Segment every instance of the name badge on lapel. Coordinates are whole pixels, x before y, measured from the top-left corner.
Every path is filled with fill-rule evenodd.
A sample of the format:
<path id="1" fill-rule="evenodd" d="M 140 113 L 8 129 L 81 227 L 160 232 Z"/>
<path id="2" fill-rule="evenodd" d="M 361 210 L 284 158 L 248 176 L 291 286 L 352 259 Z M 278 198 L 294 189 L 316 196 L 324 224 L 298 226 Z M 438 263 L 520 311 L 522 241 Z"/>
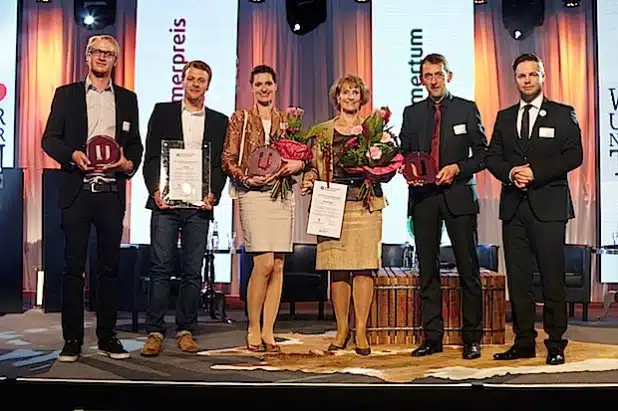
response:
<path id="1" fill-rule="evenodd" d="M 466 124 L 459 124 L 453 126 L 453 131 L 455 135 L 467 134 Z"/>
<path id="2" fill-rule="evenodd" d="M 122 131 L 128 132 L 130 129 L 130 127 L 131 123 L 127 121 L 123 121 L 122 126 Z"/>
<path id="3" fill-rule="evenodd" d="M 550 127 L 540 127 L 539 130 L 539 137 L 542 138 L 554 138 L 555 129 Z"/>

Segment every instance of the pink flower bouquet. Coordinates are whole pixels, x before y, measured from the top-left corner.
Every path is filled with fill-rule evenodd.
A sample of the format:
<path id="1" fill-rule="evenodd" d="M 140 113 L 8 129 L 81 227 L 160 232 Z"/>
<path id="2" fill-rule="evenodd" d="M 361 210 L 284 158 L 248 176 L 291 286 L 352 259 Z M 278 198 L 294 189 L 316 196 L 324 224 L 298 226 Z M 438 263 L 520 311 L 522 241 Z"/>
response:
<path id="1" fill-rule="evenodd" d="M 307 133 L 302 130 L 302 118 L 304 114 L 304 109 L 297 107 L 289 107 L 285 112 L 285 122 L 280 123 L 281 133 L 278 138 L 271 142 L 271 147 L 275 149 L 281 156 L 283 160 L 299 160 L 307 162 L 311 161 L 313 157 L 312 151 L 307 138 Z M 292 176 L 288 176 L 278 179 L 271 190 L 271 197 L 274 201 L 277 197 L 286 198 L 288 193 L 291 189 L 293 182 Z"/>
<path id="2" fill-rule="evenodd" d="M 360 194 L 365 204 L 373 191 L 372 184 L 376 182 L 388 182 L 394 177 L 398 169 L 404 162 L 404 158 L 400 152 L 400 148 L 394 136 L 387 125 L 391 115 L 387 106 L 376 110 L 360 125 L 351 130 L 355 137 L 349 140 L 338 156 L 338 164 L 350 174 L 364 176 L 364 182 Z"/>

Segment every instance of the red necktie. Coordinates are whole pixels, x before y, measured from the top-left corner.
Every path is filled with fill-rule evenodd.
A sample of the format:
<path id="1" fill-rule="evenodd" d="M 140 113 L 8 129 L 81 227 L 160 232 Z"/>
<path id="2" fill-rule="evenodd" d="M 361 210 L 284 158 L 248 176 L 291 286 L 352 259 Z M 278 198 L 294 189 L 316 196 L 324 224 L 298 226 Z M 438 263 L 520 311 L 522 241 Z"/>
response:
<path id="1" fill-rule="evenodd" d="M 440 169 L 440 161 L 439 157 L 440 151 L 439 152 L 440 142 L 440 133 L 441 113 L 439 104 L 434 104 L 435 111 L 434 116 L 435 123 L 434 126 L 431 141 L 431 153 L 433 158 L 435 162 L 437 171 L 441 170 Z"/>

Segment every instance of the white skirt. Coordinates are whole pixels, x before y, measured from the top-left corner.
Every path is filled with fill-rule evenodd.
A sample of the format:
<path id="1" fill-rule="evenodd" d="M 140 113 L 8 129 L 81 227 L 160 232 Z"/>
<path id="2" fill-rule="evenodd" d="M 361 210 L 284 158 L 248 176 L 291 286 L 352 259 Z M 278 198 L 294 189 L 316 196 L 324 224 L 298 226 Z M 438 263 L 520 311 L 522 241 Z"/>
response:
<path id="1" fill-rule="evenodd" d="M 294 193 L 290 192 L 285 200 L 280 199 L 272 200 L 270 196 L 270 191 L 247 191 L 240 189 L 238 193 L 239 211 L 246 252 L 275 252 L 288 253 L 293 251 L 293 230 L 295 207 Z"/>

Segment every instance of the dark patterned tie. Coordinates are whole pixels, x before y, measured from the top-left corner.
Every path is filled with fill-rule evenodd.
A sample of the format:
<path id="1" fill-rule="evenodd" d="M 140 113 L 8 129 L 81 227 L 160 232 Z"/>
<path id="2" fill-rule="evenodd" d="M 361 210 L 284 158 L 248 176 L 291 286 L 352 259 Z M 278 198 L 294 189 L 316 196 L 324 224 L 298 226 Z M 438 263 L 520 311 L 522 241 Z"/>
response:
<path id="1" fill-rule="evenodd" d="M 441 115 L 440 104 L 434 104 L 434 110 L 435 108 L 434 117 L 434 122 L 435 120 L 431 141 L 431 154 L 435 162 L 436 170 L 439 171 L 440 169 L 440 135 Z"/>

